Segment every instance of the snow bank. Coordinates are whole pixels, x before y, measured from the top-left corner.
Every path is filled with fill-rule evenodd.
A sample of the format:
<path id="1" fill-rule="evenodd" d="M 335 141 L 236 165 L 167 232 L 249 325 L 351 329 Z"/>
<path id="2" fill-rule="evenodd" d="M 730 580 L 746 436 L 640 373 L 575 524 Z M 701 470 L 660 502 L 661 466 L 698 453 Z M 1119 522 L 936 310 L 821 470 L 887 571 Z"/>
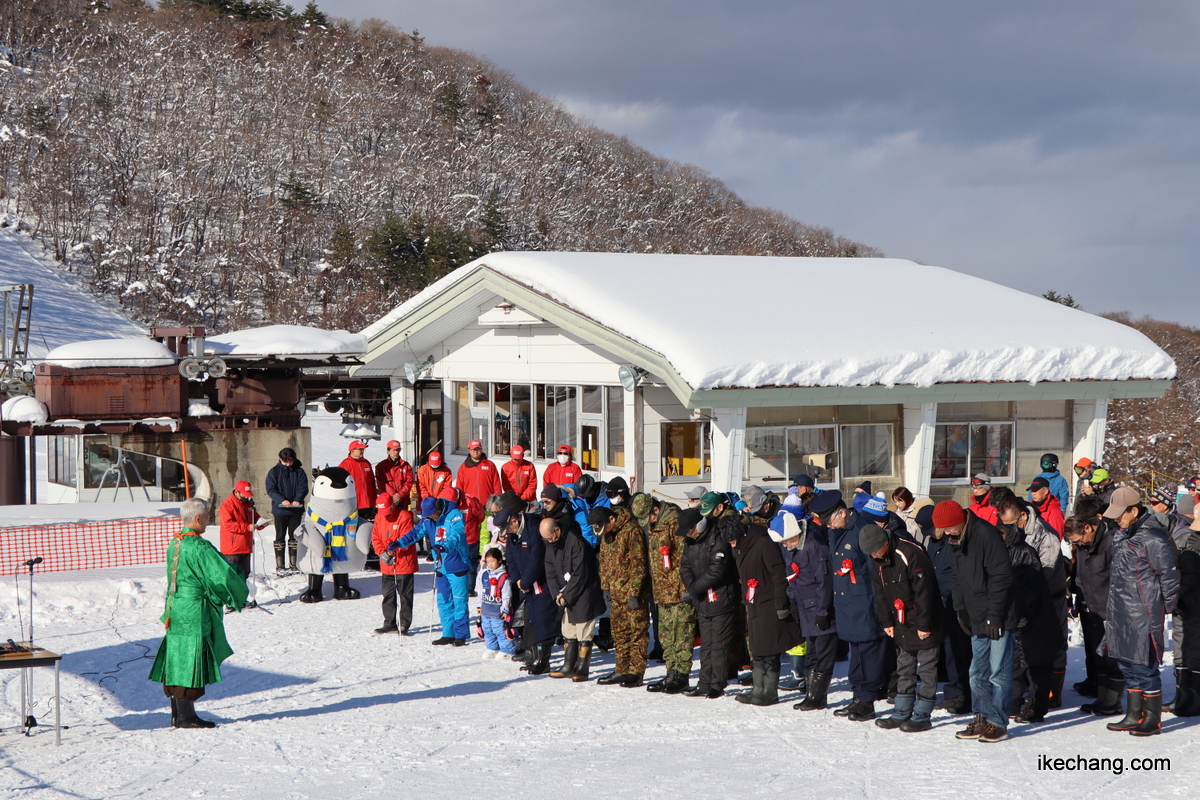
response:
<path id="1" fill-rule="evenodd" d="M 367 341 L 365 336 L 341 330 L 332 331 L 297 325 L 275 325 L 250 329 L 209 337 L 205 341 L 205 353 L 217 355 L 328 355 L 357 356 L 366 352 Z"/>
<path id="2" fill-rule="evenodd" d="M 489 268 L 663 355 L 694 390 L 729 387 L 915 385 L 961 382 L 1030 382 L 1090 380 L 1169 379 L 1175 376 L 1175 362 L 1144 335 L 1130 327 L 971 276 L 899 259 L 801 258 L 540 252 L 490 254 L 452 272 L 363 331 L 369 338 L 477 270 Z"/>
<path id="3" fill-rule="evenodd" d="M 0 418 L 7 421 L 28 422 L 37 425 L 45 424 L 48 419 L 48 410 L 45 405 L 31 396 L 16 396 L 4 401 L 0 408 Z"/>
<path id="4" fill-rule="evenodd" d="M 67 368 L 106 367 L 159 367 L 174 365 L 177 359 L 174 353 L 161 343 L 147 338 L 130 338 L 117 340 L 109 339 L 84 341 L 63 345 L 49 352 L 44 359 L 44 363 Z"/>

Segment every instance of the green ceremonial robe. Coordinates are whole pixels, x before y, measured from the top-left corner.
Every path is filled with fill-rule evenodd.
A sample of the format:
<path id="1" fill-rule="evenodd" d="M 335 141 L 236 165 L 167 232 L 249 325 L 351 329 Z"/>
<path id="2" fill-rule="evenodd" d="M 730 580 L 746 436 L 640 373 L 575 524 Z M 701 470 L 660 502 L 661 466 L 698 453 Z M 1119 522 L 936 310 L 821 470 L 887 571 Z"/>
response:
<path id="1" fill-rule="evenodd" d="M 168 589 L 165 612 L 160 619 L 168 626 L 148 678 L 169 686 L 197 688 L 221 681 L 220 664 L 233 653 L 225 635 L 223 623 L 223 605 L 241 610 L 248 596 L 246 582 L 211 543 L 185 528 L 182 535 L 175 536 L 167 546 L 167 567 Z"/>

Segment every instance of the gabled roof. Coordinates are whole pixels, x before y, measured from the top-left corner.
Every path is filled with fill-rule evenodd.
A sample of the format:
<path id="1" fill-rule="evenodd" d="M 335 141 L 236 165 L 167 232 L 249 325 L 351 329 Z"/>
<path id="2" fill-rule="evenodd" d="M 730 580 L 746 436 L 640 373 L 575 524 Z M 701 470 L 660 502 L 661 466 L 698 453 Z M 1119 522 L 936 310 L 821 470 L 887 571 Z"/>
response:
<path id="1" fill-rule="evenodd" d="M 861 387 L 905 387 L 924 390 L 937 384 L 1102 382 L 1149 381 L 1155 385 L 1096 396 L 1160 396 L 1175 373 L 1174 361 L 1143 334 L 1124 325 L 964 274 L 899 259 L 816 258 L 541 252 L 500 252 L 480 258 L 436 282 L 363 331 L 369 338 L 367 363 L 396 340 L 465 302 L 494 294 L 592 340 L 664 378 L 681 398 L 726 389 L 742 396 L 780 387 L 833 390 Z"/>

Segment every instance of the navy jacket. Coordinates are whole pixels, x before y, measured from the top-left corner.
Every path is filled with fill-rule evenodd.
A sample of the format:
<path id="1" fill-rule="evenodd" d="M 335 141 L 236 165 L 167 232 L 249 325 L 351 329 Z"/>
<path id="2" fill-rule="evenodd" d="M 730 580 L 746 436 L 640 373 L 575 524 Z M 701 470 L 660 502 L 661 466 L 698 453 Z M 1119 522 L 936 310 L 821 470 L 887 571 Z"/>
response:
<path id="1" fill-rule="evenodd" d="M 304 502 L 309 492 L 309 483 L 307 474 L 300 461 L 296 460 L 290 467 L 278 462 L 267 474 L 265 482 L 265 489 L 272 502 L 272 512 L 273 516 L 300 515 L 304 513 Z M 284 501 L 300 501 L 300 506 L 286 507 L 279 505 Z"/>
<path id="2" fill-rule="evenodd" d="M 833 572 L 833 595 L 839 638 L 848 642 L 868 642 L 884 637 L 876 612 L 872 576 L 872 563 L 870 557 L 864 554 L 859 547 L 859 533 L 866 524 L 875 524 L 868 521 L 857 512 L 851 511 L 846 529 L 829 530 L 830 561 Z"/>
<path id="3" fill-rule="evenodd" d="M 930 536 L 926 543 L 926 550 L 933 567 L 939 592 L 944 602 L 952 599 L 953 583 L 953 572 L 951 564 L 951 558 L 953 549 L 947 537 L 943 536 L 940 540 Z"/>
<path id="4" fill-rule="evenodd" d="M 545 543 L 539 532 L 540 514 L 522 514 L 522 527 L 515 536 L 510 535 L 506 552 L 509 579 L 513 582 L 514 592 L 519 592 L 526 609 L 526 623 L 533 625 L 536 642 L 556 637 L 558 632 L 556 608 L 554 598 L 550 591 L 545 571 Z"/>
<path id="5" fill-rule="evenodd" d="M 788 583 L 788 594 L 795 605 L 802 634 L 808 638 L 837 633 L 833 607 L 833 577 L 829 556 L 829 546 L 825 530 L 819 526 L 810 525 L 802 536 L 796 550 L 781 547 Z M 830 628 L 822 632 L 816 625 L 816 616 L 826 616 L 831 618 Z"/>

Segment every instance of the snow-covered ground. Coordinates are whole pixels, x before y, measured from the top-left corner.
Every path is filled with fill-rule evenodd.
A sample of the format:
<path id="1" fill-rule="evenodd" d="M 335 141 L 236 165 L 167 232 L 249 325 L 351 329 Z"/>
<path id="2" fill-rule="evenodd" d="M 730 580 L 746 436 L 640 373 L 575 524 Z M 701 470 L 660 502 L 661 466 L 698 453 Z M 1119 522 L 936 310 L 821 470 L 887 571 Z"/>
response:
<path id="1" fill-rule="evenodd" d="M 934 731 L 913 735 L 792 708 L 793 693 L 775 708 L 753 708 L 726 697 L 712 701 L 526 676 L 510 662 L 481 661 L 481 642 L 462 648 L 430 647 L 431 575 L 424 563 L 416 585 L 414 637 L 376 636 L 370 631 L 380 623 L 378 575 L 363 572 L 351 578 L 364 599 L 308 605 L 295 602 L 304 578 L 263 578 L 258 595 L 261 608 L 225 618 L 235 654 L 225 665 L 225 682 L 211 687 L 197 709 L 221 724 L 214 730 L 171 730 L 161 687 L 145 679 L 159 641 L 164 582 L 160 567 L 37 576 L 35 605 L 37 641 L 62 654 L 63 745 L 56 748 L 49 726 L 24 739 L 18 731 L 19 683 L 16 671 L 0 672 L 0 797 L 329 798 L 516 796 L 610 798 L 675 797 L 964 798 L 1192 797 L 1200 769 L 1194 756 L 1196 722 L 1167 716 L 1164 735 L 1143 740 L 1105 730 L 1104 721 L 1078 714 L 1075 694 L 1041 726 L 1014 726 L 1011 741 L 990 746 L 953 738 L 965 719 L 936 714 Z M 1037 769 L 1040 756 L 1124 759 L 1124 772 L 1050 772 Z M 53 721 L 50 669 L 35 670 L 36 717 L 44 725 Z M 17 633 L 14 581 L 0 587 L 0 632 Z M 1171 771 L 1134 772 L 1131 758 L 1169 757 Z M 841 662 L 831 699 L 837 705 L 848 701 Z M 1068 686 L 1082 673 L 1080 648 L 1073 648 Z M 594 660 L 592 678 L 611 669 L 611 654 Z M 662 676 L 665 667 L 653 663 L 647 678 Z"/>

